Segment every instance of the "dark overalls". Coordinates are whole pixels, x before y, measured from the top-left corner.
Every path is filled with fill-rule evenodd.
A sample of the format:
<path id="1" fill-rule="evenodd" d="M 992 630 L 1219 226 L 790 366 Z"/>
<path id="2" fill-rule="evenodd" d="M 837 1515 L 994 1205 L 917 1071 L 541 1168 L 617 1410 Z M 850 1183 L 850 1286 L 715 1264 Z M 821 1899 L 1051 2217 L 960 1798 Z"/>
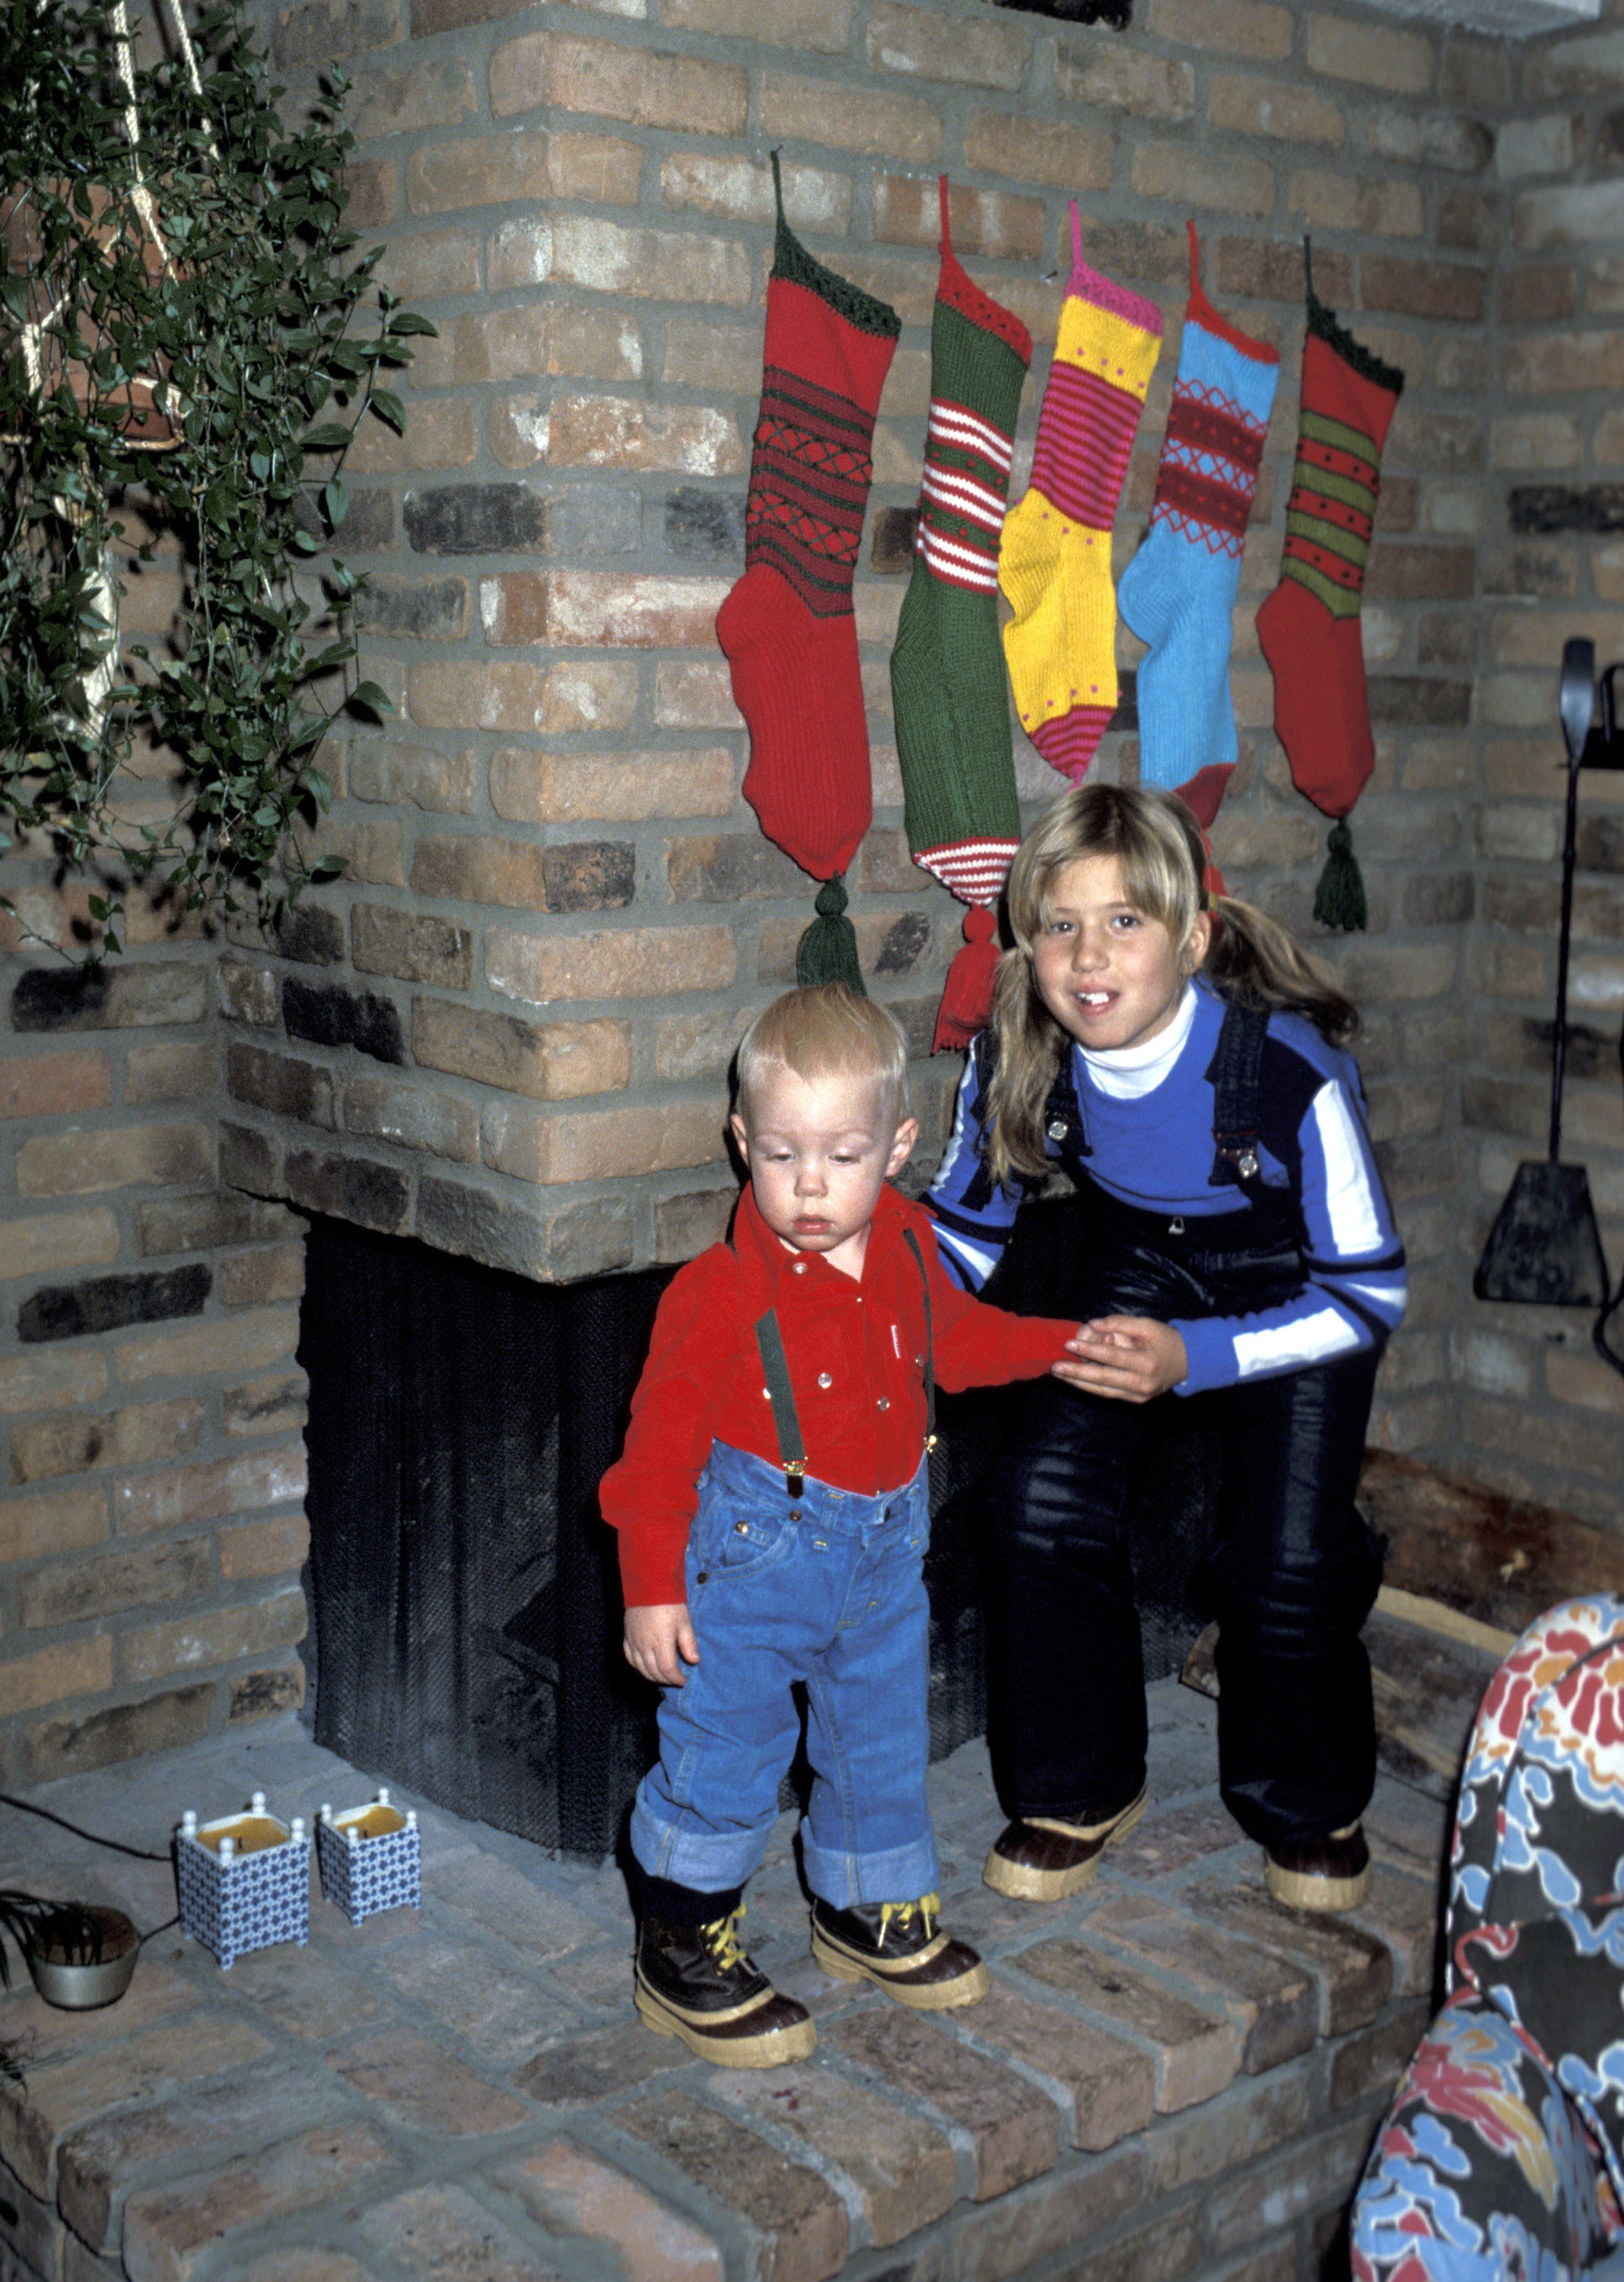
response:
<path id="1" fill-rule="evenodd" d="M 1147 1733 L 1140 1639 L 1127 1538 L 1131 1467 L 1145 1436 L 1167 1432 L 1169 1402 L 1211 1405 L 1222 1453 L 1209 1573 L 1220 1624 L 1218 1732 L 1222 1796 L 1242 1828 L 1263 1843 L 1320 1837 L 1356 1820 L 1371 1794 L 1376 1762 L 1370 1666 L 1358 1634 L 1379 1584 L 1380 1549 L 1353 1506 L 1379 1353 L 1368 1351 L 1203 1395 L 1133 1405 L 1043 1378 L 1025 1388 L 983 1489 L 991 1538 L 988 1592 L 995 1775 L 1006 1812 L 1087 1822 L 1131 1802 L 1144 1778 Z M 1064 1256 L 1047 1262 L 1040 1295 L 1022 1288 L 1018 1305 L 1081 1320 L 1112 1315 L 1167 1319 L 1240 1315 L 1279 1304 L 1305 1282 L 1294 1199 L 1260 1179 L 1260 1078 L 1267 1013 L 1230 1003 L 1208 1076 L 1216 1089 L 1214 1186 L 1234 1186 L 1247 1200 L 1235 1210 L 1188 1220 L 1123 1206 L 1088 1177 L 1086 1135 L 1068 1058 L 1045 1111 L 1047 1136 L 1078 1189 Z"/>

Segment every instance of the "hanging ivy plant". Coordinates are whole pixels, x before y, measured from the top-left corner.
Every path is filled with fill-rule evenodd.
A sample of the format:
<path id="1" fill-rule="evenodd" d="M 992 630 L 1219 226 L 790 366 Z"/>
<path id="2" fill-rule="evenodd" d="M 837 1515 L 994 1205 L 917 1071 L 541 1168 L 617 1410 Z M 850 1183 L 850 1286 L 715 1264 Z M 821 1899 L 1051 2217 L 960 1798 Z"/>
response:
<path id="1" fill-rule="evenodd" d="M 88 955 L 118 951 L 124 890 L 139 881 L 187 910 L 276 901 L 340 866 L 326 857 L 305 871 L 289 828 L 298 811 L 330 797 L 317 756 L 332 718 L 346 704 L 387 711 L 385 691 L 354 677 L 354 602 L 364 581 L 331 552 L 348 506 L 342 462 L 363 417 L 403 431 L 405 408 L 386 382 L 432 327 L 376 283 L 381 246 L 362 253 L 344 224 L 346 81 L 333 69 L 320 112 L 290 129 L 239 0 L 224 0 L 188 29 L 179 0 L 167 0 L 173 58 L 136 65 L 121 0 L 0 0 L 10 62 L 0 88 L 0 853 L 19 837 L 95 881 Z M 120 640 L 119 564 L 178 559 L 183 599 L 166 642 Z M 179 779 L 173 817 L 129 822 L 128 762 L 156 747 L 171 754 Z"/>

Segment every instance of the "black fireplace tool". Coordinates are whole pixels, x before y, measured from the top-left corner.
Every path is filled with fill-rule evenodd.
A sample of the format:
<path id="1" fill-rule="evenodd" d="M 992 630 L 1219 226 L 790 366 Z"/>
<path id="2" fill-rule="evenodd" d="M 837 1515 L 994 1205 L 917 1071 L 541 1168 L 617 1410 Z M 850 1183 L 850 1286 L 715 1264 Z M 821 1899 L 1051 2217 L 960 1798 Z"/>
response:
<path id="1" fill-rule="evenodd" d="M 1559 1162 L 1562 1098 L 1567 1042 L 1567 997 L 1579 779 L 1581 767 L 1624 769 L 1624 741 L 1616 737 L 1613 677 L 1624 668 L 1612 665 L 1601 678 L 1599 729 L 1595 726 L 1594 644 L 1578 638 L 1564 645 L 1558 707 L 1568 757 L 1549 1148 L 1546 1160 L 1522 1162 L 1486 1244 L 1473 1279 L 1475 1296 L 1487 1300 L 1597 1308 L 1605 1311 L 1596 1330 L 1598 1346 L 1608 1315 L 1609 1280 L 1585 1168 Z"/>

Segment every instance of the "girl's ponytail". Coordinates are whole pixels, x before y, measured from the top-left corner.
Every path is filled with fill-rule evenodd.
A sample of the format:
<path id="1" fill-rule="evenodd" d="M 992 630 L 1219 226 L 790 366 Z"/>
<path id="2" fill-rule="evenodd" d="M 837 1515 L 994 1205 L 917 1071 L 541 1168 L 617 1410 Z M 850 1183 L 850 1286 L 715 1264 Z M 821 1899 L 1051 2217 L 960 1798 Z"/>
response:
<path id="1" fill-rule="evenodd" d="M 1345 1045 L 1356 1035 L 1361 1019 L 1355 1005 L 1333 982 L 1324 968 L 1302 949 L 1282 926 L 1254 905 L 1227 896 L 1214 899 L 1214 938 L 1201 969 L 1226 997 L 1303 1014 L 1332 1044 Z"/>

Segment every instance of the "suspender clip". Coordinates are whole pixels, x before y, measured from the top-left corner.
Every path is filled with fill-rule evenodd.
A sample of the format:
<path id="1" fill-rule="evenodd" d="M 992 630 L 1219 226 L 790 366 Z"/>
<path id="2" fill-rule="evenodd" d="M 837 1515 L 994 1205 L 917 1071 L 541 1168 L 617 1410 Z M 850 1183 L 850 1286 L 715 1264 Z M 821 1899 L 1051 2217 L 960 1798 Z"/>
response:
<path id="1" fill-rule="evenodd" d="M 1212 1184 L 1220 1184 L 1224 1177 L 1217 1168 L 1227 1167 L 1239 1184 L 1255 1180 L 1260 1174 L 1260 1160 L 1255 1140 L 1249 1136 L 1216 1136 L 1215 1170 Z"/>

